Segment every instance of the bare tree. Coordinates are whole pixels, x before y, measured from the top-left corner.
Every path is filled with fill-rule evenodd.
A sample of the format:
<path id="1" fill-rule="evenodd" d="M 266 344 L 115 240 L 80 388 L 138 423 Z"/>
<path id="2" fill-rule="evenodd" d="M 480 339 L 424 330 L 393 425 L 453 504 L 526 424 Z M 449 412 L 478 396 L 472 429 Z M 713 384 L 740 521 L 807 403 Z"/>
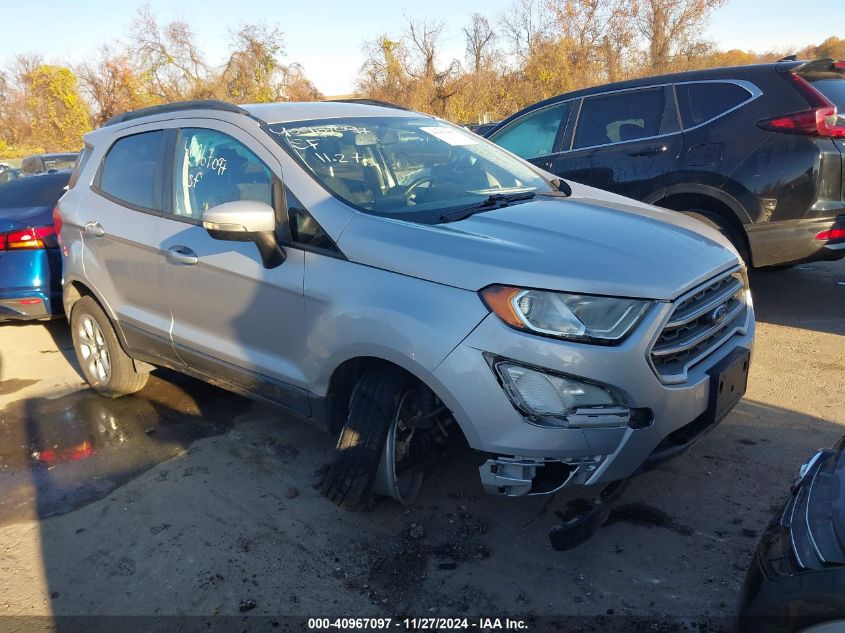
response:
<path id="1" fill-rule="evenodd" d="M 466 52 L 470 65 L 470 72 L 476 75 L 487 67 L 493 56 L 492 50 L 496 37 L 488 18 L 478 13 L 473 13 L 471 17 L 471 24 L 463 29 L 466 42 Z"/>
<path id="2" fill-rule="evenodd" d="M 294 63 L 283 67 L 280 72 L 281 76 L 279 84 L 279 98 L 291 101 L 312 101 L 322 99 L 323 95 L 316 87 L 306 76 L 303 68 L 299 63 Z"/>
<path id="3" fill-rule="evenodd" d="M 646 44 L 646 65 L 650 73 L 661 73 L 670 69 L 677 53 L 683 50 L 692 50 L 702 39 L 699 35 L 713 10 L 724 5 L 727 0 L 642 0 L 636 18 L 637 27 Z"/>
<path id="4" fill-rule="evenodd" d="M 550 17 L 546 0 L 514 0 L 513 4 L 500 18 L 502 29 L 511 45 L 511 52 L 517 59 L 524 61 L 529 57 L 537 44 L 549 34 Z"/>
<path id="5" fill-rule="evenodd" d="M 205 81 L 209 73 L 209 69 L 195 41 L 194 33 L 187 22 L 177 20 L 160 27 L 149 6 L 145 5 L 138 12 L 131 26 L 129 48 L 141 71 L 148 76 L 152 91 L 160 98 L 166 101 L 171 101 L 198 96 L 204 96 Z"/>
<path id="6" fill-rule="evenodd" d="M 452 80 L 460 71 L 460 64 L 455 60 L 442 70 L 437 69 L 437 58 L 444 25 L 441 21 L 422 20 L 417 22 L 409 19 L 405 36 L 411 53 L 405 72 L 416 80 L 411 88 L 412 94 L 412 103 L 425 104 L 437 114 L 444 114 L 447 100 L 454 95 L 457 89 Z"/>
<path id="7" fill-rule="evenodd" d="M 407 65 L 407 55 L 404 42 L 387 34 L 382 34 L 374 39 L 364 43 L 363 48 L 365 59 L 360 71 L 357 86 L 358 92 L 372 98 L 399 103 L 404 102 L 406 89 L 409 82 L 409 77 L 406 71 Z"/>
<path id="8" fill-rule="evenodd" d="M 220 84 L 224 90 L 225 97 L 242 102 L 266 102 L 275 100 L 280 96 L 279 83 L 283 68 L 279 61 L 278 57 L 284 53 L 284 35 L 278 26 L 272 27 L 260 23 L 242 25 L 238 30 L 230 33 L 234 50 L 231 54 L 222 72 Z"/>
<path id="9" fill-rule="evenodd" d="M 154 99 L 147 93 L 140 74 L 128 52 L 113 44 L 102 46 L 97 57 L 78 66 L 75 70 L 79 78 L 81 91 L 94 108 L 94 123 L 101 124 L 115 115 L 153 103 Z"/>

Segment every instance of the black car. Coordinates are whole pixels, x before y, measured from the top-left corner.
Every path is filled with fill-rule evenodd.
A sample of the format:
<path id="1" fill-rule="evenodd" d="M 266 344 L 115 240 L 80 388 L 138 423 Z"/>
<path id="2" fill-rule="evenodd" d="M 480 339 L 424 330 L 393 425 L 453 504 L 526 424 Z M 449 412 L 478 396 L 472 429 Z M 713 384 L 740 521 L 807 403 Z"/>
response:
<path id="1" fill-rule="evenodd" d="M 737 630 L 741 633 L 793 633 L 824 624 L 825 628 L 812 628 L 814 632 L 845 630 L 845 437 L 832 449 L 818 452 L 802 469 L 785 508 L 770 524 L 759 545 L 746 578 L 740 605 Z"/>
<path id="2" fill-rule="evenodd" d="M 695 71 L 645 78 L 590 88 L 547 99 L 510 116 L 484 136 L 555 175 L 694 216 L 722 230 L 749 264 L 758 267 L 822 259 L 839 259 L 845 255 L 845 117 L 845 63 L 828 59 L 805 62 L 795 61 Z"/>
<path id="3" fill-rule="evenodd" d="M 20 175 L 27 176 L 48 172 L 70 169 L 73 167 L 78 155 L 77 153 L 49 153 L 47 154 L 38 154 L 25 157 L 21 162 Z"/>
<path id="4" fill-rule="evenodd" d="M 469 124 L 465 126 L 469 130 L 481 136 L 485 136 L 493 129 L 499 125 L 499 122 L 489 122 L 487 123 Z"/>

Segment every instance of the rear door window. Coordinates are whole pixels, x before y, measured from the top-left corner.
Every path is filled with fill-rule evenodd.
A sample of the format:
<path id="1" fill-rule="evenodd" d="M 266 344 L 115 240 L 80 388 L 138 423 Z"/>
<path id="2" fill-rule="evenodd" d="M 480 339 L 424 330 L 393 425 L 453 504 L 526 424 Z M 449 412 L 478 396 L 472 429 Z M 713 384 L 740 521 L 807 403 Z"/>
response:
<path id="1" fill-rule="evenodd" d="M 675 86 L 676 94 L 683 127 L 687 129 L 700 125 L 717 117 L 740 105 L 751 98 L 749 91 L 736 84 L 721 82 L 703 82 L 697 83 L 679 84 Z"/>
<path id="2" fill-rule="evenodd" d="M 544 108 L 526 115 L 511 124 L 491 137 L 491 141 L 523 158 L 529 159 L 552 154 L 560 126 L 566 123 L 571 107 L 571 102 L 565 102 L 553 106 Z"/>
<path id="3" fill-rule="evenodd" d="M 119 139 L 112 145 L 103 163 L 99 181 L 99 189 L 110 197 L 133 206 L 158 212 L 162 211 L 162 175 L 163 153 L 162 149 L 164 133 L 160 130 L 136 134 Z"/>
<path id="4" fill-rule="evenodd" d="M 651 88 L 613 93 L 584 98 L 575 135 L 573 148 L 578 149 L 636 140 L 659 135 L 663 117 L 665 100 L 663 87 Z"/>

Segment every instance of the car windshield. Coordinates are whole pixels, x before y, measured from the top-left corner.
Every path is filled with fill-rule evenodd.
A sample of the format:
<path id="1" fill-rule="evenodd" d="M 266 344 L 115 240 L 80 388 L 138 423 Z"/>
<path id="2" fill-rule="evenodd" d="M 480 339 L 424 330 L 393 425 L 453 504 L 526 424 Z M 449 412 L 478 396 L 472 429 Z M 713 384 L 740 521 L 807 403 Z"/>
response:
<path id="1" fill-rule="evenodd" d="M 551 186 L 527 164 L 472 133 L 442 121 L 424 117 L 369 117 L 305 121 L 267 125 L 265 130 L 327 190 L 350 205 L 369 213 L 434 224 L 446 211 L 485 201 L 492 195 L 552 190 Z"/>

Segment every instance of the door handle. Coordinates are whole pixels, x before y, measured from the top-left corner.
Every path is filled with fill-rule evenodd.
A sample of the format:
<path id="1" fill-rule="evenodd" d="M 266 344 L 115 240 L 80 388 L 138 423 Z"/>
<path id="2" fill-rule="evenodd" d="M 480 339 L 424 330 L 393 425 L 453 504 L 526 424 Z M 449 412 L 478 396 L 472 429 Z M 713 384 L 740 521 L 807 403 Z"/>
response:
<path id="1" fill-rule="evenodd" d="M 652 156 L 660 154 L 668 151 L 668 145 L 660 145 L 658 146 L 653 146 L 647 147 L 643 149 L 634 151 L 628 153 L 628 155 L 633 157 L 646 156 Z"/>
<path id="2" fill-rule="evenodd" d="M 90 221 L 84 225 L 84 229 L 87 234 L 93 237 L 98 238 L 103 237 L 105 233 L 103 226 L 98 222 L 94 221 Z"/>
<path id="3" fill-rule="evenodd" d="M 177 245 L 167 249 L 166 255 L 167 259 L 170 263 L 182 265 L 195 265 L 198 263 L 199 259 L 195 252 L 187 246 Z"/>

